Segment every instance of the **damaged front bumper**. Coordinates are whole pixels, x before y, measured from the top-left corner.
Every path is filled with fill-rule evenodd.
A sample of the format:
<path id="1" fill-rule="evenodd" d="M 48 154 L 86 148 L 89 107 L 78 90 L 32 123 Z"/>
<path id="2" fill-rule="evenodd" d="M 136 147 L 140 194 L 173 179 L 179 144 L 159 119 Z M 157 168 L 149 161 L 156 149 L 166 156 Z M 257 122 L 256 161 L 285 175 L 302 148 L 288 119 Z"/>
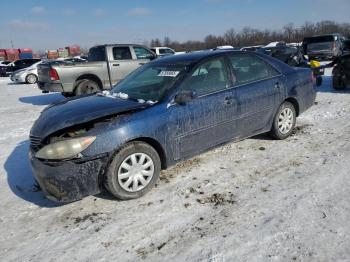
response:
<path id="1" fill-rule="evenodd" d="M 101 178 L 106 167 L 107 160 L 108 158 L 106 154 L 92 158 L 85 158 L 72 160 L 52 162 L 54 161 L 43 161 L 34 157 L 34 153 L 30 149 L 29 156 L 34 176 L 47 198 L 57 202 L 72 202 L 83 198 L 90 195 L 94 195 L 100 193 L 103 188 Z"/>

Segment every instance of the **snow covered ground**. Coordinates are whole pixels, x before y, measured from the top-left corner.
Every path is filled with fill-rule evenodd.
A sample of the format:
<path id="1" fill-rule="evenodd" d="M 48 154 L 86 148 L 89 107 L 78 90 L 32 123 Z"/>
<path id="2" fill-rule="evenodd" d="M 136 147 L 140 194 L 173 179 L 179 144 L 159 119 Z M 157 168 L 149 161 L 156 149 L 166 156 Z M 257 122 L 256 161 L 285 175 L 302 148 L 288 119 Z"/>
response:
<path id="1" fill-rule="evenodd" d="M 162 173 L 158 186 L 141 199 L 129 201 L 117 201 L 106 195 L 93 196 L 71 204 L 58 205 L 43 198 L 42 192 L 35 190 L 27 155 L 29 131 L 33 122 L 45 106 L 64 98 L 59 94 L 41 94 L 35 85 L 12 84 L 6 77 L 0 81 L 0 261 L 225 261 L 350 261 L 350 142 L 350 90 L 335 92 L 331 87 L 331 77 L 325 76 L 323 85 L 318 90 L 317 103 L 298 119 L 298 125 L 293 136 L 284 141 L 275 141 L 264 135 L 220 147 L 178 165 Z"/>

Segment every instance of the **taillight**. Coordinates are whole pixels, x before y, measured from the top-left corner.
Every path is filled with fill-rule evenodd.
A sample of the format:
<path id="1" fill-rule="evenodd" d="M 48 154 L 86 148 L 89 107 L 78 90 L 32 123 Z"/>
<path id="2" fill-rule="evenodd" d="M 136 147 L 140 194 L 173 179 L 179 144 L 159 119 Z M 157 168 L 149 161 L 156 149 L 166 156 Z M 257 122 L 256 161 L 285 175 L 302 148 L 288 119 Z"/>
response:
<path id="1" fill-rule="evenodd" d="M 52 81 L 56 81 L 59 80 L 59 76 L 56 70 L 52 68 L 51 67 L 50 71 L 49 75 L 50 73 L 50 78 Z"/>

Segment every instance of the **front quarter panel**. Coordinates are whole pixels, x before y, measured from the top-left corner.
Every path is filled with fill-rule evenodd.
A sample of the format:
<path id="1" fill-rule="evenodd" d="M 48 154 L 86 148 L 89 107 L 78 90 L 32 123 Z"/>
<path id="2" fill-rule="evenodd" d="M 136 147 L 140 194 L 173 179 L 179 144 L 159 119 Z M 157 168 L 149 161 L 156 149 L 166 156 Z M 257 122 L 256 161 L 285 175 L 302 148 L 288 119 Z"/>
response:
<path id="1" fill-rule="evenodd" d="M 123 115 L 117 116 L 109 122 L 104 123 L 90 131 L 88 135 L 95 135 L 96 139 L 92 145 L 82 153 L 83 155 L 89 157 L 107 153 L 112 154 L 118 150 L 123 145 L 130 141 L 140 139 L 151 139 L 157 142 L 162 148 L 168 161 L 171 162 L 172 151 L 171 135 L 169 132 L 167 122 L 168 118 L 166 104 L 157 104 L 147 109 Z"/>

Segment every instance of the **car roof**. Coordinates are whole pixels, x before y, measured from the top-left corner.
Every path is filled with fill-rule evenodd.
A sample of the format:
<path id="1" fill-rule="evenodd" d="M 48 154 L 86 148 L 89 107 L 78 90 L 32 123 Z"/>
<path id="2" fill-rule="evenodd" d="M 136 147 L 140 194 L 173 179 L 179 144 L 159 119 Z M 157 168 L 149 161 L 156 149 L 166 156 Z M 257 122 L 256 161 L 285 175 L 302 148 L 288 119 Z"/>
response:
<path id="1" fill-rule="evenodd" d="M 201 51 L 188 53 L 175 55 L 171 56 L 167 56 L 154 60 L 154 62 L 165 63 L 171 63 L 190 62 L 198 62 L 201 60 L 212 57 L 227 53 L 248 53 L 236 50 L 216 50 L 214 51 Z"/>

